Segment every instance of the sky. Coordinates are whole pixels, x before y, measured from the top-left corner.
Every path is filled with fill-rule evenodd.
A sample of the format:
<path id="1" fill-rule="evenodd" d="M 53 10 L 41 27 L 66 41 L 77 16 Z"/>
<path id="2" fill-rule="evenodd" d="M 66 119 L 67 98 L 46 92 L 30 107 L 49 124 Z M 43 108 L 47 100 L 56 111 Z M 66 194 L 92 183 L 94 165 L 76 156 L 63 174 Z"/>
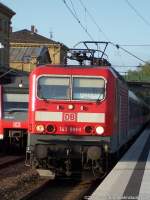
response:
<path id="1" fill-rule="evenodd" d="M 144 45 L 150 44 L 150 14 L 149 10 L 150 8 L 150 0 L 77 0 L 66 0 L 67 5 L 70 7 L 80 23 L 80 25 L 67 8 L 63 0 L 15 0 L 1 0 L 0 2 L 4 4 L 14 11 L 16 14 L 12 19 L 12 23 L 13 31 L 16 31 L 24 29 L 30 30 L 31 25 L 35 25 L 40 35 L 50 38 L 50 34 L 52 31 L 53 40 L 63 43 L 70 48 L 80 41 L 91 40 L 89 36 L 92 36 L 93 40 L 100 41 L 110 41 L 115 44 L 124 45 Z M 109 60 L 113 65 L 120 66 L 136 66 L 140 64 L 144 64 L 143 62 L 125 53 L 125 52 L 110 45 L 106 52 L 108 55 Z M 122 46 L 127 50 L 142 60 L 147 62 L 150 61 L 150 46 Z M 127 2 L 131 3 L 138 12 L 138 14 L 131 8 Z M 127 71 L 128 67 L 123 70 Z M 85 7 L 81 6 L 84 4 Z M 81 27 L 81 23 L 82 25 L 84 28 Z"/>

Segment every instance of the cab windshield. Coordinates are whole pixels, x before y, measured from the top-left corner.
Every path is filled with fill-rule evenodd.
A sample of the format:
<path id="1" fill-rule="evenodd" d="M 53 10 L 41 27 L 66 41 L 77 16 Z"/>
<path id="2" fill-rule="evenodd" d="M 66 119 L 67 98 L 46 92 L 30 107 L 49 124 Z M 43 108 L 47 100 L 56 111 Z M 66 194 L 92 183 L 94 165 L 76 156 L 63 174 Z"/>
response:
<path id="1" fill-rule="evenodd" d="M 59 99 L 66 100 L 100 100 L 104 99 L 105 93 L 105 81 L 103 78 L 97 77 L 66 77 L 48 76 L 43 76 L 38 79 L 37 94 L 37 96 L 41 99 L 52 99 L 61 100 Z"/>
<path id="2" fill-rule="evenodd" d="M 105 83 L 104 79 L 100 78 L 96 78 L 90 77 L 89 78 L 83 77 L 74 77 L 73 80 L 72 98 L 76 100 L 98 100 L 96 99 L 102 100 L 104 97 L 104 93 Z"/>

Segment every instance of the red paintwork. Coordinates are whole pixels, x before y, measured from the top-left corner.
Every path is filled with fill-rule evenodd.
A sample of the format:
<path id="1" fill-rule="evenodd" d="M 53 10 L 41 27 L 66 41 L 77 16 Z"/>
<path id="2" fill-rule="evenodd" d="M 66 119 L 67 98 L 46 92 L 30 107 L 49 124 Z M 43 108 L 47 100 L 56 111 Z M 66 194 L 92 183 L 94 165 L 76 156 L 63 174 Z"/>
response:
<path id="1" fill-rule="evenodd" d="M 79 135 L 87 135 L 84 130 L 84 127 L 91 124 L 94 128 L 100 125 L 104 127 L 105 131 L 103 136 L 108 136 L 112 135 L 114 131 L 117 127 L 115 114 L 116 108 L 116 98 L 113 93 L 116 93 L 116 81 L 117 77 L 109 68 L 105 67 L 96 67 L 88 68 L 84 69 L 84 67 L 80 68 L 73 66 L 65 67 L 54 65 L 49 65 L 41 67 L 38 67 L 31 73 L 30 78 L 29 101 L 29 132 L 32 134 L 38 134 L 35 128 L 37 124 L 42 124 L 46 127 L 49 124 L 54 124 L 56 128 L 56 132 L 52 134 L 68 135 L 66 134 Z M 48 75 L 48 74 L 63 75 L 80 75 L 99 76 L 103 77 L 107 80 L 106 89 L 106 99 L 99 103 L 87 101 L 77 101 L 73 100 L 71 101 L 53 100 L 49 100 L 49 102 L 44 101 L 37 98 L 35 89 L 36 87 L 36 81 L 37 77 L 43 75 L 43 74 Z M 75 113 L 82 112 L 87 113 L 85 112 L 92 113 L 105 113 L 106 117 L 105 119 L 105 123 L 96 123 L 78 122 L 74 121 L 64 122 L 66 121 L 58 122 L 44 122 L 46 121 L 41 122 L 35 121 L 35 111 L 40 110 L 47 111 L 58 112 L 57 108 L 58 104 L 64 109 L 58 111 L 65 113 Z M 67 107 L 70 103 L 75 106 L 74 110 L 70 111 Z M 71 131 L 69 128 L 65 131 L 61 131 L 61 127 L 65 126 L 71 126 Z M 85 106 L 87 110 L 81 110 L 81 105 Z M 77 131 L 73 132 L 73 128 L 77 127 Z M 93 133 L 89 135 L 97 135 L 94 130 Z M 32 109 L 32 104 L 34 104 L 34 109 Z M 45 132 L 42 134 L 51 134 L 46 132 Z"/>
<path id="2" fill-rule="evenodd" d="M 2 129 L 8 128 L 11 129 L 28 129 L 28 120 L 24 121 L 18 121 L 10 120 L 12 121 L 7 120 L 3 120 L 2 118 L 1 122 L 2 126 L 1 125 Z"/>
<path id="3" fill-rule="evenodd" d="M 2 116 L 3 108 L 2 110 L 3 104 L 3 89 L 1 85 L 0 86 L 0 134 L 4 136 L 5 133 L 4 132 L 5 129 L 15 130 L 19 129 L 23 129 L 28 130 L 28 119 L 22 121 L 16 120 L 18 121 L 12 120 L 7 120 L 2 118 Z"/>
<path id="4" fill-rule="evenodd" d="M 3 133 L 2 122 L 2 118 L 1 120 L 2 116 L 2 86 L 0 84 L 0 134 L 2 135 L 1 138 L 3 138 Z"/>

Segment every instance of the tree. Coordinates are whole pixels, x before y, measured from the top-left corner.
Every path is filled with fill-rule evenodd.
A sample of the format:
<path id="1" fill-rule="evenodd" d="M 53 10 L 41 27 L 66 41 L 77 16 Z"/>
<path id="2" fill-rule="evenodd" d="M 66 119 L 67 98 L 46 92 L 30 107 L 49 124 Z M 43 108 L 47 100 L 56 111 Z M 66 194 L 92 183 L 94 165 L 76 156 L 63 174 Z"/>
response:
<path id="1" fill-rule="evenodd" d="M 144 65 L 140 65 L 137 70 L 132 71 L 130 70 L 129 69 L 128 73 L 125 78 L 127 81 L 149 81 L 150 83 L 150 64 L 148 63 Z"/>

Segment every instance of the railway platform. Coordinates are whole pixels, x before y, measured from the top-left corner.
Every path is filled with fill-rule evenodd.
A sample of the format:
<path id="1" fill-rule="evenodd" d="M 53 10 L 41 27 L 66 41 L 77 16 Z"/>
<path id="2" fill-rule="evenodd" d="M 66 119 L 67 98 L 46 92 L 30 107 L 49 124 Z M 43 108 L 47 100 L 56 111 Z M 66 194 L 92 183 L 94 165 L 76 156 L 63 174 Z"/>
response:
<path id="1" fill-rule="evenodd" d="M 99 186 L 88 199 L 91 200 L 149 200 L 150 198 L 150 126 L 143 131 L 143 132 L 122 158 L 111 171 Z"/>

